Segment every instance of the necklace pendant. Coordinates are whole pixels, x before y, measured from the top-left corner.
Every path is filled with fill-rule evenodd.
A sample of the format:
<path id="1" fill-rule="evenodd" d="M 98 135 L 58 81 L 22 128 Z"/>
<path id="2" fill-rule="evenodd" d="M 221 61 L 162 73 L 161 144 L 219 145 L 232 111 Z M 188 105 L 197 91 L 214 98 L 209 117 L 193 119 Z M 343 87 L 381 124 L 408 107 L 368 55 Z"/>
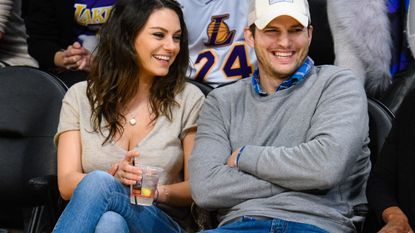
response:
<path id="1" fill-rule="evenodd" d="M 129 124 L 132 126 L 136 125 L 136 123 L 137 123 L 135 118 L 133 118 L 129 120 Z"/>

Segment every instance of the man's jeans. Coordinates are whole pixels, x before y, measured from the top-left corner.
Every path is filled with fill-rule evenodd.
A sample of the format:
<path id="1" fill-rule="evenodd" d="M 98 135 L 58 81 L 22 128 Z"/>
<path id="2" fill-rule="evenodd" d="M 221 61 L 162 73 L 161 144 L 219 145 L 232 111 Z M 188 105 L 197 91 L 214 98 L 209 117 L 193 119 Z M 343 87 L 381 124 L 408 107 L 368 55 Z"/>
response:
<path id="1" fill-rule="evenodd" d="M 154 205 L 150 206 L 143 206 L 130 204 L 130 190 L 108 173 L 101 171 L 95 171 L 86 175 L 78 185 L 73 194 L 72 198 L 63 212 L 56 225 L 53 232 L 83 233 L 102 232 L 115 232 L 119 233 L 128 232 L 134 233 L 161 232 L 184 233 L 185 231 L 173 220 L 165 213 Z"/>
<path id="2" fill-rule="evenodd" d="M 329 233 L 322 229 L 312 225 L 302 223 L 287 221 L 279 219 L 261 220 L 256 220 L 255 218 L 247 217 L 242 217 L 242 219 L 222 226 L 216 229 L 211 230 L 203 231 L 203 233 L 234 233 L 238 232 L 251 233 Z"/>

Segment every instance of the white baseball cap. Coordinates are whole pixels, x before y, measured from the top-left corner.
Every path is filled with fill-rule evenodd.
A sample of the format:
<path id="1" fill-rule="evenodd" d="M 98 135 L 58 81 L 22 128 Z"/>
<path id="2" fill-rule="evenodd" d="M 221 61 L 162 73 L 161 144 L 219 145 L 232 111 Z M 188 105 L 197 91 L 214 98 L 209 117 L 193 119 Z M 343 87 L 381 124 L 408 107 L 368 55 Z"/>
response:
<path id="1" fill-rule="evenodd" d="M 255 24 L 257 28 L 261 30 L 265 28 L 271 21 L 277 17 L 284 15 L 290 16 L 297 20 L 301 24 L 306 28 L 311 20 L 310 17 L 309 6 L 307 0 L 254 0 L 254 3 L 252 3 L 251 11 L 248 17 L 248 21 L 249 25 Z"/>

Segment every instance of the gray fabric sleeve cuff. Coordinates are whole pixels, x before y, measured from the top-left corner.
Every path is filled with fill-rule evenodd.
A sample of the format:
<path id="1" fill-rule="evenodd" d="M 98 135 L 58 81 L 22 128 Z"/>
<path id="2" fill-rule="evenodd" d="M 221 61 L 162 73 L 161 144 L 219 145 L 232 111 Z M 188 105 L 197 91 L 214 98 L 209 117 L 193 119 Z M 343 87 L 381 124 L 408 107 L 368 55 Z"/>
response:
<path id="1" fill-rule="evenodd" d="M 260 146 L 254 146 L 249 145 L 245 146 L 244 150 L 238 161 L 238 167 L 240 170 L 253 175 L 257 175 L 257 166 L 260 154 L 261 154 L 264 148 Z"/>

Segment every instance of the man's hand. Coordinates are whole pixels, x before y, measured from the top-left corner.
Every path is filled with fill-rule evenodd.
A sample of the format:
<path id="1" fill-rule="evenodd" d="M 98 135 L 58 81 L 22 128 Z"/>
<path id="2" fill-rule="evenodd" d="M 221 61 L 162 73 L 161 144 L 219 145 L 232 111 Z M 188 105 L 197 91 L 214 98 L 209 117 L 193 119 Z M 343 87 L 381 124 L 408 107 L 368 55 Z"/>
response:
<path id="1" fill-rule="evenodd" d="M 411 228 L 408 222 L 404 220 L 396 218 L 397 219 L 392 219 L 378 232 L 381 233 L 414 233 L 414 232 Z"/>
<path id="2" fill-rule="evenodd" d="M 399 207 L 390 207 L 386 209 L 385 209 L 382 214 L 383 218 L 386 223 L 386 225 L 378 232 L 381 233 L 414 233 L 409 224 L 406 216 Z"/>
<path id="3" fill-rule="evenodd" d="M 55 65 L 70 70 L 82 70 L 89 71 L 90 67 L 91 57 L 91 52 L 86 49 L 78 42 L 74 42 L 74 43 L 75 44 L 69 45 L 67 49 L 62 51 L 58 51 L 55 55 L 54 60 Z"/>
<path id="4" fill-rule="evenodd" d="M 242 148 L 238 148 L 238 149 L 234 151 L 228 159 L 227 161 L 227 165 L 231 167 L 236 167 L 237 165 L 236 160 L 239 153 L 241 149 Z"/>

